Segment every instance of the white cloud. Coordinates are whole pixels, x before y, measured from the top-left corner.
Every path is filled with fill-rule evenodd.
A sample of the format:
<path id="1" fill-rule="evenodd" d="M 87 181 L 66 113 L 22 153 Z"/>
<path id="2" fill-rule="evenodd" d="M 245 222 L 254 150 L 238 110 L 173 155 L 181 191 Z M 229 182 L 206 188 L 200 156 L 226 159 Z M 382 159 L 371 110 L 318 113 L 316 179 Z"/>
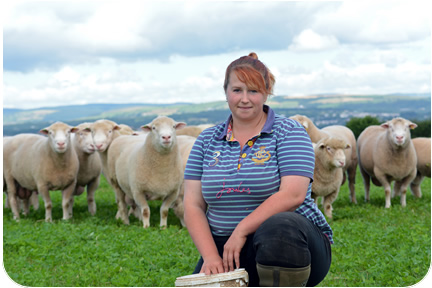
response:
<path id="1" fill-rule="evenodd" d="M 338 46 L 339 44 L 338 40 L 332 35 L 320 35 L 315 32 L 311 29 L 305 29 L 298 35 L 294 37 L 293 42 L 294 43 L 289 46 L 289 50 L 301 52 L 304 51 L 315 51 L 326 50 L 334 48 Z"/>

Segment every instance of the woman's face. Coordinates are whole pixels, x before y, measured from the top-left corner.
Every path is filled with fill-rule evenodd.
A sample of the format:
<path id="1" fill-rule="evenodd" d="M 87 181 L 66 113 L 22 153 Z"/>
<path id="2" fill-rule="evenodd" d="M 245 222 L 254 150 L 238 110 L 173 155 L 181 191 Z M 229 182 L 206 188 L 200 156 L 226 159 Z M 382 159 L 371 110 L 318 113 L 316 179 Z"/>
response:
<path id="1" fill-rule="evenodd" d="M 228 104 L 231 111 L 234 119 L 243 120 L 250 120 L 254 119 L 260 115 L 263 111 L 263 106 L 266 100 L 267 100 L 267 96 L 256 90 L 250 89 L 244 83 L 239 80 L 235 72 L 231 72 L 227 88 L 226 95 Z"/>

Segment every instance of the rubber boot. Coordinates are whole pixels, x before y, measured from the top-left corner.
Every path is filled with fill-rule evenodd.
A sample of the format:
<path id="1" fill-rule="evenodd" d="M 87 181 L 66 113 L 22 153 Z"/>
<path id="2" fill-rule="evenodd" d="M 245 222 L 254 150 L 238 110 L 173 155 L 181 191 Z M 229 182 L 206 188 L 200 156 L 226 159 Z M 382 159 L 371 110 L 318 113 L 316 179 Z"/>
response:
<path id="1" fill-rule="evenodd" d="M 267 266 L 257 263 L 257 270 L 259 277 L 259 283 L 261 287 L 305 287 L 309 278 L 310 272 L 310 265 L 305 267 L 297 268 L 288 268 L 273 266 Z"/>

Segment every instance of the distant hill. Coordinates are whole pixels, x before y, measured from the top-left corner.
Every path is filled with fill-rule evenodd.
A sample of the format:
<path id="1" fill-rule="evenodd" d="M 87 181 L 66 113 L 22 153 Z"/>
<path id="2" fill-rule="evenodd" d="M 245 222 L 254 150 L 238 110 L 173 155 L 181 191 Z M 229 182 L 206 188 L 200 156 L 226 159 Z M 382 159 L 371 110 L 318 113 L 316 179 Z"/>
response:
<path id="1" fill-rule="evenodd" d="M 178 121 L 183 121 L 191 125 L 206 123 L 216 124 L 224 121 L 230 112 L 225 101 L 198 104 L 188 103 L 162 104 L 95 104 L 49 107 L 45 107 L 34 109 L 3 109 L 3 123 L 4 135 L 13 135 L 26 132 L 34 133 L 56 121 L 66 122 L 70 125 L 76 125 L 83 122 L 92 122 L 98 119 L 109 119 L 119 123 L 126 124 L 137 130 L 140 126 L 149 122 L 158 115 L 167 115 Z M 431 99 L 430 94 L 394 94 L 392 95 L 323 95 L 297 96 L 273 96 L 266 102 L 278 113 L 288 117 L 297 114 L 302 114 L 312 118 L 318 127 L 336 124 L 344 125 L 351 117 L 363 117 L 368 114 L 383 120 L 390 119 L 399 116 L 412 120 L 422 120 L 431 118 Z"/>

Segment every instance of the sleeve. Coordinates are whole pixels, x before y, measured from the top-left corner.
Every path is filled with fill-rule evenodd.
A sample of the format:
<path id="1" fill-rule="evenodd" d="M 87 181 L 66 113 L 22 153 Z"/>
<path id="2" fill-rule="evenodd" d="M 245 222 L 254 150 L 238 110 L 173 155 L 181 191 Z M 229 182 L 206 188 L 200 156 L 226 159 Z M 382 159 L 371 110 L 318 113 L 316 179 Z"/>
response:
<path id="1" fill-rule="evenodd" d="M 184 179 L 193 180 L 201 180 L 201 178 L 203 171 L 203 165 L 204 155 L 203 146 L 204 146 L 202 134 L 200 134 L 193 146 L 189 155 L 184 174 Z"/>
<path id="2" fill-rule="evenodd" d="M 294 120 L 285 118 L 281 127 L 276 133 L 279 133 L 278 137 L 277 152 L 280 176 L 295 175 L 305 176 L 310 178 L 313 181 L 315 158 L 313 147 L 309 136 L 303 126 Z"/>

